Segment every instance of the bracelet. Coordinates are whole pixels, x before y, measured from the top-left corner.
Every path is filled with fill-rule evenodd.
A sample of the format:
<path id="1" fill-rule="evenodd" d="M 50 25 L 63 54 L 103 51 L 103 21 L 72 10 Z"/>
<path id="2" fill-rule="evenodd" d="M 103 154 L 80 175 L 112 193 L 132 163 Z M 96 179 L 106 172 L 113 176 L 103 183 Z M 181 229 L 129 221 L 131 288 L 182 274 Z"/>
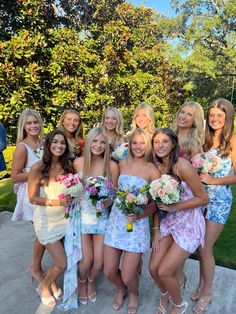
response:
<path id="1" fill-rule="evenodd" d="M 52 206 L 52 199 L 48 199 L 48 206 Z"/>
<path id="2" fill-rule="evenodd" d="M 160 228 L 158 227 L 154 227 L 151 229 L 156 230 L 160 230 Z"/>

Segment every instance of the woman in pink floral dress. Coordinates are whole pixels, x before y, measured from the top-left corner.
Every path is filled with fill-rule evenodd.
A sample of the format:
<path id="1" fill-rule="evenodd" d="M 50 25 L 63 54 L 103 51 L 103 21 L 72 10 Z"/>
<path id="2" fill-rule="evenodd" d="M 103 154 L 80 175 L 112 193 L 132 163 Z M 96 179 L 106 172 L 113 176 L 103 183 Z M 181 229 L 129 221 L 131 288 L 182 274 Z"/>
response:
<path id="1" fill-rule="evenodd" d="M 178 281 L 176 275 L 176 271 L 190 255 L 201 245 L 203 245 L 205 230 L 205 222 L 200 207 L 208 203 L 208 197 L 196 171 L 188 161 L 179 157 L 179 150 L 178 139 L 175 133 L 170 129 L 160 129 L 155 132 L 152 140 L 153 148 L 157 158 L 160 163 L 158 167 L 161 173 L 170 175 L 180 183 L 183 191 L 179 202 L 172 205 L 158 204 L 159 209 L 167 211 L 166 217 L 162 219 L 159 227 L 159 217 L 155 214 L 154 221 L 154 236 L 150 261 L 150 271 L 153 278 L 161 292 L 161 298 L 160 303 L 157 308 L 157 314 L 167 313 L 168 300 L 171 295 L 173 303 L 170 314 L 185 313 L 188 305 L 182 298 Z"/>

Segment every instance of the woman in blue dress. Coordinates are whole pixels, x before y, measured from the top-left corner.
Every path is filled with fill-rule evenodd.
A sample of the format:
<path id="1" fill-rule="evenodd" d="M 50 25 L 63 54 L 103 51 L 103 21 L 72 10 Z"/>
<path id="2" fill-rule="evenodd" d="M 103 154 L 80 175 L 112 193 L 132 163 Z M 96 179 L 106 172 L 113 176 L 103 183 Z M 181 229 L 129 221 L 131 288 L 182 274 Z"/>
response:
<path id="1" fill-rule="evenodd" d="M 199 248 L 200 260 L 200 279 L 198 287 L 190 297 L 198 301 L 192 310 L 198 314 L 204 313 L 207 309 L 212 299 L 212 289 L 215 267 L 215 262 L 213 254 L 213 247 L 224 227 L 227 221 L 230 211 L 232 203 L 232 194 L 230 185 L 236 184 L 236 136 L 233 135 L 234 127 L 234 119 L 235 113 L 233 105 L 227 99 L 218 99 L 211 103 L 207 112 L 206 125 L 206 140 L 203 148 L 205 152 L 209 151 L 221 158 L 221 164 L 220 169 L 211 174 L 200 174 L 202 182 L 206 184 L 206 189 L 208 193 L 210 201 L 205 210 L 206 228 L 205 243 L 204 248 Z"/>
<path id="2" fill-rule="evenodd" d="M 138 309 L 138 290 L 139 280 L 138 276 L 142 254 L 150 249 L 150 238 L 149 221 L 148 216 L 156 210 L 155 204 L 152 203 L 145 208 L 143 214 L 136 214 L 124 215 L 121 210 L 116 205 L 116 200 L 112 208 L 105 235 L 104 262 L 104 272 L 107 277 L 117 288 L 117 292 L 112 306 L 114 310 L 118 310 L 122 307 L 123 300 L 128 290 L 129 294 L 128 311 L 129 314 L 135 314 Z M 143 186 L 160 177 L 159 171 L 151 161 L 150 163 L 151 147 L 148 136 L 143 129 L 136 129 L 131 135 L 129 141 L 129 158 L 119 162 L 120 174 L 118 181 L 118 189 L 129 189 L 132 191 L 139 189 Z M 126 228 L 127 220 L 133 223 L 133 232 L 127 232 Z M 119 270 L 120 260 L 123 252 L 122 263 Z"/>
<path id="3" fill-rule="evenodd" d="M 103 262 L 103 253 L 104 235 L 109 215 L 109 211 L 107 207 L 111 205 L 111 201 L 104 201 L 103 204 L 105 208 L 100 217 L 96 217 L 96 210 L 88 196 L 85 191 L 80 203 L 81 213 L 81 220 L 82 260 L 79 262 L 78 299 L 81 304 L 86 305 L 88 301 L 96 302 L 96 291 L 94 283 L 96 277 L 102 268 Z M 80 174 L 82 179 L 86 182 L 86 178 L 90 177 L 103 176 L 112 180 L 114 186 L 117 186 L 118 170 L 118 166 L 114 161 L 110 160 L 110 156 L 108 140 L 105 131 L 101 128 L 94 128 L 89 131 L 86 139 L 83 156 L 74 160 L 73 165 L 75 171 Z"/>

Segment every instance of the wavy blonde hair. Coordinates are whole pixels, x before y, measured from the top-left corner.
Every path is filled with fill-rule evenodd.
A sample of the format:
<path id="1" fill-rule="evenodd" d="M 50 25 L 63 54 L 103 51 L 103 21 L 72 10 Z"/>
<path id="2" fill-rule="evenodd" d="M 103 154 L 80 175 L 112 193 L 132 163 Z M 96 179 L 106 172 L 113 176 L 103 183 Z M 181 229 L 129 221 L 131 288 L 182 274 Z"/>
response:
<path id="1" fill-rule="evenodd" d="M 150 122 L 147 129 L 148 133 L 152 136 L 156 130 L 155 123 L 155 116 L 153 108 L 148 104 L 146 103 L 140 103 L 136 108 L 133 114 L 131 126 L 131 132 L 132 132 L 137 128 L 138 128 L 135 122 L 135 119 L 139 110 L 139 109 L 143 109 L 145 112 L 145 113 L 150 121 Z"/>
<path id="2" fill-rule="evenodd" d="M 40 114 L 36 111 L 32 109 L 26 109 L 22 111 L 18 119 L 17 126 L 17 137 L 16 144 L 20 143 L 25 137 L 26 139 L 27 134 L 24 128 L 25 126 L 26 120 L 27 120 L 29 116 L 33 116 L 37 118 L 39 122 L 40 127 L 39 140 L 42 140 L 43 136 L 43 122 Z"/>
<path id="3" fill-rule="evenodd" d="M 192 126 L 189 131 L 188 136 L 181 145 L 181 150 L 182 150 L 188 155 L 186 156 L 192 157 L 200 152 L 200 151 L 203 146 L 205 141 L 204 122 L 204 111 L 201 105 L 198 103 L 194 101 L 187 101 L 182 104 L 177 113 L 174 121 L 173 128 L 178 137 L 179 132 L 178 119 L 179 114 L 184 107 L 188 106 L 192 108 L 193 112 L 193 118 L 194 122 Z"/>
<path id="4" fill-rule="evenodd" d="M 103 128 L 95 127 L 90 130 L 87 135 L 84 147 L 83 157 L 84 155 L 83 173 L 83 177 L 84 179 L 88 176 L 91 165 L 92 156 L 91 155 L 91 146 L 92 142 L 96 136 L 101 135 L 104 137 L 106 143 L 105 150 L 103 154 L 104 159 L 103 168 L 103 175 L 106 177 L 111 178 L 110 168 L 109 164 L 110 160 L 110 155 L 108 139 L 106 134 Z"/>
<path id="5" fill-rule="evenodd" d="M 115 147 L 124 142 L 123 122 L 123 118 L 121 113 L 117 108 L 113 107 L 108 107 L 103 113 L 100 125 L 104 130 L 106 133 L 106 128 L 104 124 L 106 114 L 109 110 L 113 112 L 116 118 L 117 122 L 116 128 L 115 129 L 116 135 L 112 141 L 111 145 L 112 144 Z"/>
<path id="6" fill-rule="evenodd" d="M 131 134 L 129 138 L 129 157 L 130 155 L 133 159 L 134 157 L 134 155 L 131 149 L 131 145 L 133 140 L 136 135 L 140 135 L 143 136 L 145 144 L 146 144 L 145 159 L 147 162 L 151 161 L 152 149 L 152 147 L 149 135 L 143 129 L 137 128 L 131 133 Z"/>
<path id="7" fill-rule="evenodd" d="M 58 124 L 58 128 L 63 131 L 66 136 L 67 133 L 63 124 L 65 118 L 67 114 L 75 114 L 78 116 L 79 120 L 79 124 L 77 130 L 75 131 L 74 138 L 75 142 L 78 140 L 83 139 L 83 124 L 81 118 L 79 114 L 76 110 L 72 109 L 67 109 L 66 111 L 65 109 L 61 116 Z M 75 143 L 74 143 L 68 138 L 67 138 L 69 145 L 71 153 L 72 151 L 73 153 Z"/>
<path id="8" fill-rule="evenodd" d="M 233 104 L 229 101 L 225 99 L 218 99 L 211 102 L 209 107 L 207 111 L 206 124 L 205 132 L 206 138 L 206 140 L 204 146 L 204 151 L 207 151 L 212 147 L 213 143 L 214 130 L 209 126 L 209 117 L 211 108 L 215 108 L 219 109 L 225 113 L 225 123 L 222 130 L 220 137 L 219 149 L 222 157 L 226 157 L 230 155 L 232 150 L 231 142 L 230 142 L 233 135 L 234 130 L 234 126 L 235 110 Z"/>

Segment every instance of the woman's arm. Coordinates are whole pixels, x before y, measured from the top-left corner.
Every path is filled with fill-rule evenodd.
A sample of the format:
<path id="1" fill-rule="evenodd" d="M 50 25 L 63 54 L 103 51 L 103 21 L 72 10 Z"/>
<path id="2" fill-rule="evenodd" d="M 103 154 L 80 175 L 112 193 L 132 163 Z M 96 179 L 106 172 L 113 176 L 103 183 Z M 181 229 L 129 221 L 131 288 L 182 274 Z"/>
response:
<path id="1" fill-rule="evenodd" d="M 236 136 L 233 136 L 231 140 L 232 150 L 231 154 L 231 158 L 233 166 L 233 174 L 228 176 L 220 177 L 216 178 L 212 177 L 208 174 L 200 174 L 201 181 L 209 185 L 229 185 L 236 184 L 236 143 Z"/>
<path id="2" fill-rule="evenodd" d="M 79 157 L 75 159 L 74 159 L 72 164 L 73 168 L 76 173 L 82 172 L 83 168 L 83 163 L 84 157 Z"/>
<path id="3" fill-rule="evenodd" d="M 159 224 L 160 224 L 159 220 L 159 216 L 156 214 L 154 214 L 153 221 L 153 233 L 152 250 L 154 252 L 158 252 L 160 248 L 160 244 L 161 236 Z"/>
<path id="4" fill-rule="evenodd" d="M 111 177 L 112 182 L 115 187 L 119 186 L 118 185 L 118 184 L 119 168 L 117 164 L 118 163 L 113 162 L 115 161 L 110 161 L 110 165 Z"/>
<path id="5" fill-rule="evenodd" d="M 29 173 L 25 172 L 23 172 L 23 170 L 26 164 L 28 156 L 27 150 L 23 144 L 18 144 L 14 152 L 13 157 L 11 172 L 11 179 L 13 183 L 26 182 L 28 179 Z"/>
<path id="6" fill-rule="evenodd" d="M 58 198 L 56 199 L 51 199 L 43 197 L 40 196 L 41 175 L 41 171 L 42 161 L 39 161 L 33 165 L 29 173 L 28 184 L 28 190 L 29 200 L 31 204 L 42 206 L 69 206 L 71 201 L 70 197 L 66 197 L 66 198 L 62 200 Z"/>
<path id="7" fill-rule="evenodd" d="M 190 188 L 193 194 L 193 196 L 191 199 L 173 204 L 172 205 L 158 204 L 158 207 L 162 210 L 171 211 L 188 209 L 193 208 L 197 208 L 202 206 L 208 204 L 209 200 L 208 196 L 206 192 L 198 174 L 194 167 L 186 160 L 182 159 L 178 161 L 178 174 L 181 178 L 181 180 L 185 181 Z"/>

